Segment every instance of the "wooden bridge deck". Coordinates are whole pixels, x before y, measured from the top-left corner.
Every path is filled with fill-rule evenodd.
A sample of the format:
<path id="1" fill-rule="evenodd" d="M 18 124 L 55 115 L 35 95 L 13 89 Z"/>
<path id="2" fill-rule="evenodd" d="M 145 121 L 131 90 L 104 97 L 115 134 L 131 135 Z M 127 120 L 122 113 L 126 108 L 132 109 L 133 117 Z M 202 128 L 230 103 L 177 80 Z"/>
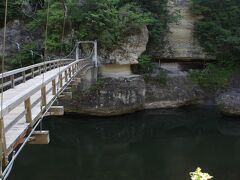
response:
<path id="1" fill-rule="evenodd" d="M 25 114 L 25 107 L 24 102 L 20 103 L 16 108 L 11 111 L 3 118 L 4 122 L 5 135 L 6 139 L 6 147 L 7 151 L 11 151 L 18 138 L 24 135 L 30 124 L 31 123 L 27 121 Z M 3 97 L 3 107 L 6 107 L 14 102 L 18 101 L 20 99 L 25 98 L 25 95 L 31 93 L 32 90 L 41 86 L 42 84 L 50 79 L 55 78 L 58 73 L 58 69 L 55 69 L 44 73 L 44 81 L 43 79 L 43 75 L 39 75 L 34 78 L 27 81 L 26 82 L 19 85 L 14 88 L 4 92 Z M 41 106 L 41 90 L 40 90 L 30 97 L 30 98 L 32 109 L 32 116 L 33 122 L 32 121 L 33 125 L 35 122 L 41 114 L 42 107 Z M 47 84 L 46 86 L 46 90 L 47 94 L 46 93 L 47 104 L 52 101 L 55 96 L 52 93 L 52 88 L 51 84 Z M 66 83 L 65 78 L 63 80 L 63 86 Z M 61 70 L 67 67 L 65 66 L 64 66 L 60 68 Z M 58 77 L 57 76 L 57 81 L 59 81 Z"/>
<path id="2" fill-rule="evenodd" d="M 23 142 L 24 138 L 31 130 L 34 126 L 41 118 L 46 111 L 48 111 L 48 107 L 50 107 L 57 97 L 69 83 L 74 76 L 86 66 L 90 64 L 90 60 L 84 60 L 70 61 L 69 59 L 68 63 L 61 63 L 61 67 L 59 64 L 59 61 L 54 61 L 50 62 L 46 65 L 40 64 L 36 69 L 36 66 L 27 68 L 21 71 L 17 71 L 10 73 L 8 72 L 2 75 L 2 78 L 9 79 L 4 82 L 7 85 L 11 85 L 9 89 L 5 87 L 5 91 L 0 96 L 3 97 L 3 101 L 0 100 L 2 117 L 1 121 L 1 125 L 2 137 L 3 145 L 2 150 L 5 157 L 8 157 L 13 150 L 21 143 Z M 17 85 L 14 84 L 20 79 L 20 83 Z M 31 76 L 30 78 L 26 78 L 30 76 L 26 72 L 30 72 Z M 20 73 L 21 75 L 16 75 L 16 73 Z M 42 67 L 39 69 L 40 65 Z"/>

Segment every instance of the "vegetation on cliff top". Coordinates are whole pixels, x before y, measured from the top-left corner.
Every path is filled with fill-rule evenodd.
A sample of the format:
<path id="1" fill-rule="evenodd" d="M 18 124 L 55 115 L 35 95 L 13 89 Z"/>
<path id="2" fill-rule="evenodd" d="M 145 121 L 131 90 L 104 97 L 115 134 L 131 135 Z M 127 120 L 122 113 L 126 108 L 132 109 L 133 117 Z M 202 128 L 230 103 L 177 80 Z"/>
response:
<path id="1" fill-rule="evenodd" d="M 213 0 L 210 1 L 206 0 L 192 0 L 193 2 L 192 10 L 194 14 L 199 16 L 202 18 L 196 22 L 195 27 L 195 34 L 198 39 L 207 52 L 216 56 L 218 60 L 235 61 L 240 64 L 239 56 L 240 57 L 240 0 L 229 0 L 225 1 Z"/>
<path id="2" fill-rule="evenodd" d="M 214 65 L 212 64 L 207 66 L 207 68 L 202 71 L 193 71 L 191 77 L 205 87 L 212 87 L 217 88 L 226 86 L 228 81 L 229 77 L 236 73 L 240 73 L 240 19 L 240 1 L 236 0 L 218 1 L 220 0 L 192 0 L 192 12 L 201 18 L 195 23 L 195 36 L 199 41 L 202 47 L 211 55 L 215 56 L 218 61 L 218 63 Z"/>
<path id="3" fill-rule="evenodd" d="M 173 21 L 173 16 L 168 15 L 167 4 L 167 0 L 155 0 L 151 1 L 145 0 L 87 0 L 83 1 L 71 0 L 64 0 L 60 1 L 54 0 L 49 0 L 49 15 L 48 24 L 47 47 L 48 54 L 54 54 L 58 55 L 62 52 L 68 52 L 73 46 L 76 40 L 98 40 L 100 47 L 106 49 L 110 49 L 125 37 L 128 33 L 133 32 L 140 28 L 141 26 L 146 25 L 150 28 L 150 40 L 163 39 L 163 35 L 167 28 L 168 21 Z M 38 45 L 38 53 L 41 54 L 41 49 L 43 49 L 43 41 L 46 35 L 45 33 L 47 9 L 48 5 L 47 1 L 35 0 L 28 3 L 22 0 L 9 0 L 9 14 L 8 19 L 11 20 L 17 17 L 24 21 L 29 29 L 40 45 Z M 23 65 L 32 64 L 26 59 L 29 59 L 29 47 L 24 47 L 21 52 L 17 54 L 13 61 L 16 66 L 20 65 L 19 58 L 23 63 Z M 0 15 L 4 14 L 4 5 L 0 4 Z M 64 35 L 63 31 L 64 13 L 66 16 L 66 22 L 64 28 Z M 40 58 L 40 56 L 36 56 L 34 60 Z M 62 34 L 64 36 L 64 40 L 62 43 Z M 4 16 L 0 16 L 1 19 Z"/>

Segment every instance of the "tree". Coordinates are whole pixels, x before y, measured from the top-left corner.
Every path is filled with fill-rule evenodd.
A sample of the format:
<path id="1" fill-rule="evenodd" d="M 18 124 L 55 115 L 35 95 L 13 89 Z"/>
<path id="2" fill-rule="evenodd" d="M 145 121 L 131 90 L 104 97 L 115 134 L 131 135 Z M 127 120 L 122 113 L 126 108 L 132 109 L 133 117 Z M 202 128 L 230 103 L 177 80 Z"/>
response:
<path id="1" fill-rule="evenodd" d="M 21 9 L 19 1 L 12 0 L 8 0 L 8 7 L 7 20 L 8 22 L 16 18 L 17 17 L 21 17 L 20 9 Z M 3 27 L 4 23 L 5 9 L 5 3 L 6 1 L 4 0 L 0 2 L 0 27 Z"/>
<path id="2" fill-rule="evenodd" d="M 199 40 L 201 44 L 205 49 L 205 50 L 211 54 L 216 55 L 217 59 L 225 61 L 232 61 L 240 63 L 239 59 L 240 53 L 240 0 L 210 0 L 212 1 L 204 0 L 192 0 L 193 2 L 192 11 L 197 15 L 202 17 L 202 19 L 195 23 L 195 35 Z"/>

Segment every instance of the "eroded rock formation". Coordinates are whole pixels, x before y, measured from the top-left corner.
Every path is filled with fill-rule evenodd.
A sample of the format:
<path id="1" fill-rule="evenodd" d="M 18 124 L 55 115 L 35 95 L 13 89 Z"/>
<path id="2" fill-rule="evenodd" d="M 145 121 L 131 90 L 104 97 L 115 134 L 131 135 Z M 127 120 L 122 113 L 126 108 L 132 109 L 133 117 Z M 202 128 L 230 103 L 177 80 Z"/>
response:
<path id="1" fill-rule="evenodd" d="M 138 64 L 138 59 L 140 55 L 144 52 L 145 52 L 149 37 L 149 33 L 147 28 L 148 27 L 144 26 L 142 28 L 137 31 L 132 32 L 129 36 L 125 37 L 119 45 L 114 49 L 111 52 L 102 50 L 100 52 L 100 72 L 103 76 L 110 77 L 117 77 L 122 76 L 131 75 L 131 70 L 130 68 L 131 64 Z"/>
<path id="2" fill-rule="evenodd" d="M 99 68 L 101 77 L 98 80 L 98 81 L 89 88 L 84 90 L 81 88 L 82 84 L 80 84 L 76 87 L 72 89 L 73 100 L 63 100 L 66 112 L 74 112 L 93 115 L 104 116 L 120 115 L 133 112 L 144 109 L 145 87 L 145 83 L 143 77 L 138 75 L 133 75 L 131 71 L 131 64 L 137 64 L 139 56 L 145 51 L 148 41 L 149 35 L 147 27 L 143 26 L 142 28 L 137 31 L 133 32 L 123 39 L 121 43 L 111 51 L 100 50 L 99 61 L 100 66 Z"/>

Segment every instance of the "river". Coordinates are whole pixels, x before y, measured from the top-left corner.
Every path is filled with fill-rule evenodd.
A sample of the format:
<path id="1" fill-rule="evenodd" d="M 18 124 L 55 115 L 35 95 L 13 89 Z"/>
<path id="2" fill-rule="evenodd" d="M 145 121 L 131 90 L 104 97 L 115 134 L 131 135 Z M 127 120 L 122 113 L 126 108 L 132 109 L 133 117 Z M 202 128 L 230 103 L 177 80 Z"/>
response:
<path id="1" fill-rule="evenodd" d="M 213 106 L 197 107 L 198 106 L 176 109 L 145 111 L 123 116 L 115 117 L 101 117 L 101 118 L 85 116 L 69 115 L 62 117 L 49 117 L 45 119 L 43 123 L 44 129 L 50 130 L 51 140 L 50 145 L 27 145 L 16 161 L 9 180 L 120 180 L 186 180 L 190 179 L 189 172 L 193 171 L 199 166 L 205 171 L 213 175 L 215 180 L 236 180 L 240 179 L 240 118 L 230 118 L 223 116 Z"/>

